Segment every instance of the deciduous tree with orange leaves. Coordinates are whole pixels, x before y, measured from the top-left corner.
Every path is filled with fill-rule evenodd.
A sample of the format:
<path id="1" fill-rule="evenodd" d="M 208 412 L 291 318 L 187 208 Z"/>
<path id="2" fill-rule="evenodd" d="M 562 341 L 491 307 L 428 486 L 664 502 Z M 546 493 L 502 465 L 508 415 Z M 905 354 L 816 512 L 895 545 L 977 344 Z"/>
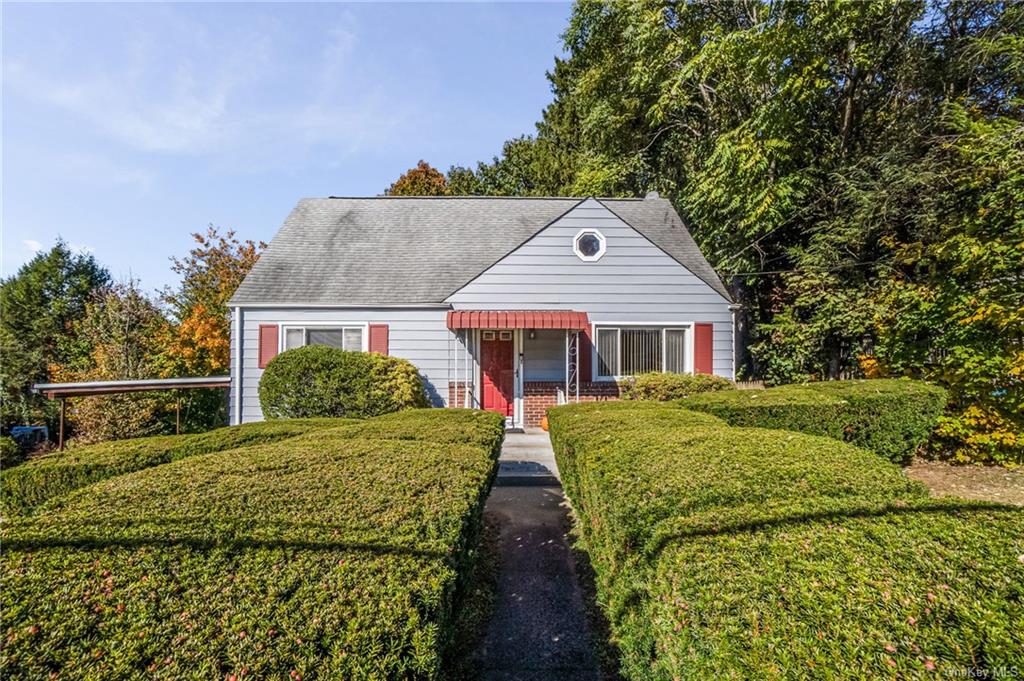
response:
<path id="1" fill-rule="evenodd" d="M 230 322 L 227 302 L 268 244 L 238 239 L 234 230 L 221 231 L 211 224 L 205 232 L 192 234 L 195 245 L 184 258 L 171 257 L 172 270 L 182 277 L 178 288 L 164 290 L 163 297 L 176 323 L 167 342 L 165 376 L 200 376 L 224 374 L 229 370 L 230 348 Z M 189 400 L 189 413 L 201 420 L 222 418 L 223 401 L 221 391 L 191 391 L 196 394 Z M 200 428 L 211 424 L 197 423 L 187 425 Z"/>
<path id="2" fill-rule="evenodd" d="M 404 173 L 386 190 L 386 194 L 392 196 L 442 196 L 448 194 L 447 180 L 444 174 L 425 161 L 420 159 L 416 167 L 410 169 Z"/>

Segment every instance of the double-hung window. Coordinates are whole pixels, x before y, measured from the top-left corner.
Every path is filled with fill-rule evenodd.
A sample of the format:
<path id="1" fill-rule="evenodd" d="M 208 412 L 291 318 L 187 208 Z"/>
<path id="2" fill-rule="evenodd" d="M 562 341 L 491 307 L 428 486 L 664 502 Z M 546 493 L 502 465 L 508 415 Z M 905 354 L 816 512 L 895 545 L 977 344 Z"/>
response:
<path id="1" fill-rule="evenodd" d="M 296 326 L 285 326 L 283 335 L 284 351 L 308 345 L 325 345 L 351 351 L 362 351 L 364 347 L 364 326 L 312 326 L 308 327 Z"/>
<path id="2" fill-rule="evenodd" d="M 632 326 L 597 326 L 596 333 L 597 377 L 602 379 L 630 376 L 646 372 L 659 371 L 673 373 L 684 373 L 688 371 L 688 327 Z"/>

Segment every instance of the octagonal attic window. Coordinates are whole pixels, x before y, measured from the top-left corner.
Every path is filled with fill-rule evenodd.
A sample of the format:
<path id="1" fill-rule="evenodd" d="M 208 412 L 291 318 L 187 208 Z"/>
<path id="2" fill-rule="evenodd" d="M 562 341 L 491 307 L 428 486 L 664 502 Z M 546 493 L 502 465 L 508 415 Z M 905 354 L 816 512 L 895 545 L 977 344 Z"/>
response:
<path id="1" fill-rule="evenodd" d="M 576 236 L 573 243 L 573 249 L 578 258 L 584 261 L 597 261 L 605 254 L 606 248 L 606 242 L 605 238 L 599 231 L 590 229 L 583 229 Z"/>

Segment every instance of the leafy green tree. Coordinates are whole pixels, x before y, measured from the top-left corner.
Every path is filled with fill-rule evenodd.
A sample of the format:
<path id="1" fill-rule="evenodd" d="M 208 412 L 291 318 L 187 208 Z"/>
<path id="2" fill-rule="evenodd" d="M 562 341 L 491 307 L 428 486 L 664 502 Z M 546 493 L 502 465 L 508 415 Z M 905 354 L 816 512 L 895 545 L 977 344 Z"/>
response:
<path id="1" fill-rule="evenodd" d="M 162 295 L 174 322 L 167 345 L 162 351 L 164 356 L 162 375 L 166 377 L 223 375 L 229 372 L 230 348 L 230 324 L 228 302 L 267 244 L 248 240 L 239 240 L 232 229 L 222 233 L 211 224 L 206 232 L 192 234 L 195 245 L 185 258 L 172 257 L 172 270 L 182 278 L 177 288 L 165 290 Z M 190 431 L 204 430 L 226 424 L 226 406 L 222 389 L 188 390 L 183 396 L 184 429 Z"/>
<path id="2" fill-rule="evenodd" d="M 557 163 L 551 152 L 552 145 L 547 141 L 532 137 L 523 136 L 505 142 L 500 156 L 493 158 L 491 163 L 479 163 L 475 174 L 479 185 L 479 193 L 492 196 L 539 196 L 558 195 L 564 193 L 558 182 Z"/>
<path id="3" fill-rule="evenodd" d="M 781 312 L 794 323 L 803 323 L 804 312 L 789 307 L 814 305 L 807 294 L 792 294 L 783 275 L 795 269 L 834 203 L 834 175 L 849 161 L 904 135 L 902 113 L 916 94 L 906 85 L 908 66 L 921 60 L 911 33 L 924 8 L 919 3 L 623 3 L 578 3 L 565 38 L 571 57 L 554 75 L 573 82 L 556 90 L 572 102 L 556 102 L 545 114 L 559 113 L 580 132 L 567 131 L 565 122 L 553 122 L 550 130 L 576 148 L 575 194 L 639 195 L 653 188 L 673 198 L 709 258 L 727 275 L 730 288 L 758 330 L 756 349 L 764 349 L 750 369 L 760 374 L 783 357 L 804 359 L 783 377 L 836 374 L 850 358 L 842 349 L 856 346 L 854 339 L 822 328 L 801 335 L 801 343 L 831 342 L 831 348 L 780 348 L 793 334 L 763 327 Z M 833 290 L 828 283 L 805 280 L 811 290 Z"/>
<path id="4" fill-rule="evenodd" d="M 55 377 L 63 381 L 147 379 L 161 375 L 168 341 L 171 336 L 171 326 L 158 305 L 141 291 L 137 281 L 129 281 L 106 286 L 94 292 L 81 317 L 72 324 L 75 336 L 89 351 L 66 365 L 53 368 Z M 170 398 L 166 393 L 130 393 L 76 399 L 69 401 L 69 414 L 75 442 L 80 444 L 150 435 L 169 431 L 172 425 L 163 418 L 168 410 Z"/>
<path id="5" fill-rule="evenodd" d="M 459 166 L 451 166 L 446 176 L 446 190 L 449 196 L 471 196 L 480 194 L 480 188 L 478 180 L 472 169 Z"/>
<path id="6" fill-rule="evenodd" d="M 895 0 L 839 3 L 803 1 L 687 2 L 617 0 L 610 2 L 577 1 L 563 39 L 569 57 L 557 60 L 549 77 L 554 96 L 533 136 L 509 140 L 498 157 L 473 170 L 476 193 L 500 195 L 548 194 L 638 196 L 654 189 L 671 198 L 742 308 L 740 345 L 751 348 L 739 371 L 777 383 L 887 372 L 926 375 L 949 385 L 954 399 L 950 430 L 973 458 L 1007 459 L 1019 421 L 1019 300 L 1019 245 L 1021 187 L 1010 167 L 1021 167 L 1019 128 L 1024 112 L 1024 5 L 1015 2 Z M 991 439 L 969 445 L 966 431 Z"/>
<path id="7" fill-rule="evenodd" d="M 989 119 L 957 105 L 947 111 L 948 132 L 907 175 L 916 190 L 907 211 L 922 228 L 905 240 L 892 243 L 896 274 L 881 281 L 876 310 L 877 358 L 883 371 L 921 375 L 950 385 L 953 397 L 952 410 L 940 426 L 940 447 L 955 450 L 962 459 L 1003 463 L 1024 463 L 1024 122 L 1001 116 Z"/>
<path id="8" fill-rule="evenodd" d="M 109 274 L 91 255 L 74 252 L 60 239 L 48 252 L 38 254 L 14 275 L 0 283 L 0 380 L 2 384 L 2 425 L 6 428 L 18 424 L 47 423 L 53 426 L 56 410 L 45 398 L 31 392 L 32 384 L 50 380 L 50 367 L 68 362 L 81 349 L 72 324 L 84 314 L 87 303 L 95 291 L 109 283 Z"/>
<path id="9" fill-rule="evenodd" d="M 460 166 L 452 166 L 446 176 L 421 160 L 417 167 L 406 172 L 385 192 L 393 196 L 467 196 L 471 195 L 494 196 L 547 196 L 564 194 L 567 187 L 560 184 L 557 179 L 560 175 L 559 163 L 553 152 L 555 147 L 551 142 L 533 137 L 524 136 L 504 142 L 501 155 L 493 158 L 491 162 L 479 162 L 475 170 Z"/>

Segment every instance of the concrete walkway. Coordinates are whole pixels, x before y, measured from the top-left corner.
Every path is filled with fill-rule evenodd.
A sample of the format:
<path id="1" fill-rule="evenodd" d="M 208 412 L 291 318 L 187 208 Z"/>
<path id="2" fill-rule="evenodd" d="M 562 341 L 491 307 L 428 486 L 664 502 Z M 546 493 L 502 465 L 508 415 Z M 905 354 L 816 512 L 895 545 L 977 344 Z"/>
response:
<path id="1" fill-rule="evenodd" d="M 500 460 L 498 479 L 485 507 L 485 514 L 499 525 L 499 548 L 500 564 L 494 616 L 477 648 L 470 655 L 470 665 L 484 679 L 596 681 L 600 676 L 589 631 L 582 593 L 568 539 L 570 524 L 567 506 L 558 481 L 553 452 L 546 432 L 507 433 Z"/>
<path id="2" fill-rule="evenodd" d="M 560 487 L 560 480 L 552 447 L 547 432 L 538 429 L 525 432 L 511 432 L 506 434 L 499 460 L 499 469 L 496 485 L 535 485 Z"/>

